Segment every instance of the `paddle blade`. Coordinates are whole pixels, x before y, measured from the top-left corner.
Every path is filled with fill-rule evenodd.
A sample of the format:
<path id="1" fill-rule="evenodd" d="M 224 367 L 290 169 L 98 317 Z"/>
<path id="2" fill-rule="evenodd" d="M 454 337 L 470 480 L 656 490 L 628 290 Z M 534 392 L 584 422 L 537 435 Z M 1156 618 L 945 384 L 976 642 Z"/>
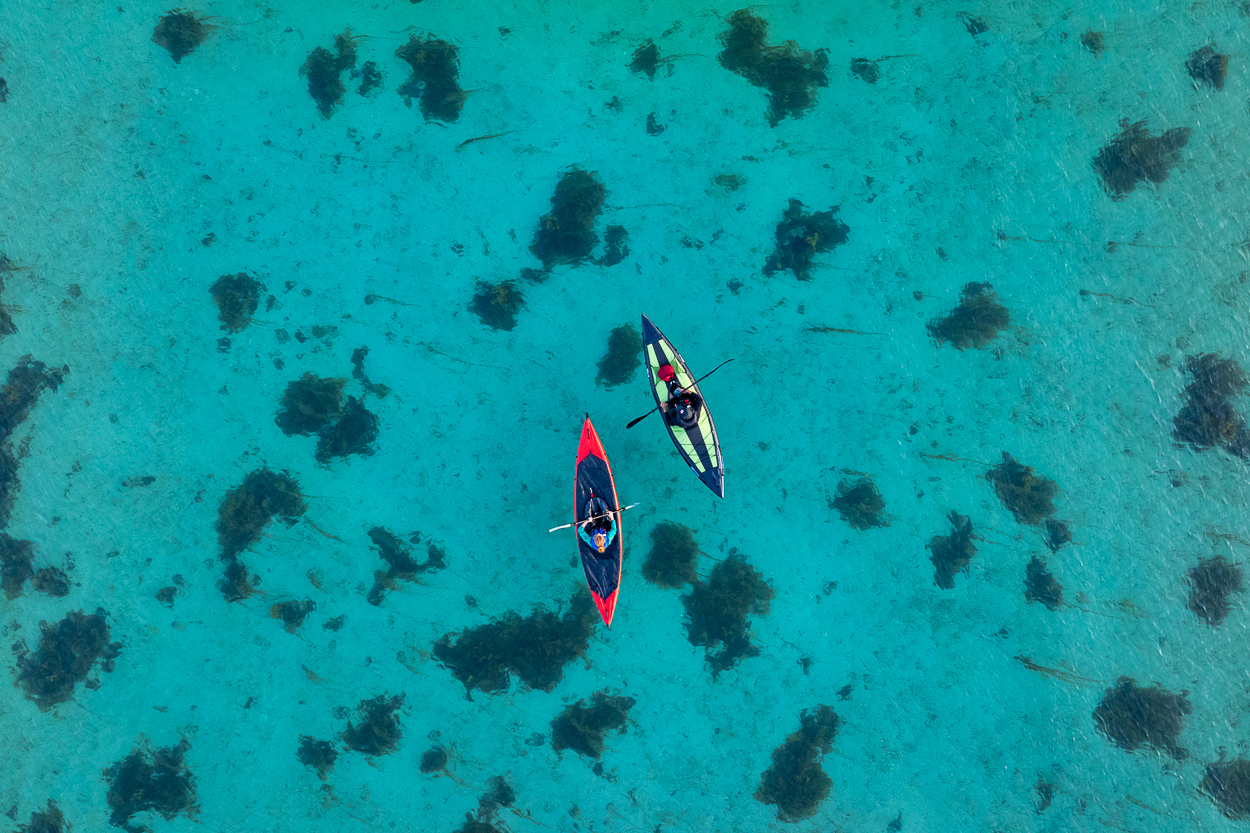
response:
<path id="1" fill-rule="evenodd" d="M 654 409 L 646 414 L 635 419 L 628 423 L 626 427 L 628 429 L 633 427 L 647 417 L 654 413 L 656 409 Z"/>

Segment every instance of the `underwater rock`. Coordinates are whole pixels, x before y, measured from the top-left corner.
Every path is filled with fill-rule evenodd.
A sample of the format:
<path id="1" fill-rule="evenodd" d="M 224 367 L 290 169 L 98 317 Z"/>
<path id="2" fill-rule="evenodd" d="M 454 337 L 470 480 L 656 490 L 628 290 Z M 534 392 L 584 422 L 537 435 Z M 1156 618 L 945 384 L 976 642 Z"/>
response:
<path id="1" fill-rule="evenodd" d="M 322 378 L 306 372 L 300 379 L 290 382 L 284 392 L 275 422 L 285 435 L 308 435 L 318 432 L 341 414 L 342 409 L 343 389 L 348 380 L 341 378 Z"/>
<path id="2" fill-rule="evenodd" d="M 507 833 L 486 821 L 474 818 L 471 814 L 466 814 L 466 822 L 454 832 L 457 833 Z"/>
<path id="3" fill-rule="evenodd" d="M 366 61 L 359 70 L 352 70 L 351 75 L 353 79 L 360 78 L 360 83 L 356 92 L 363 97 L 367 97 L 375 91 L 380 90 L 383 82 L 383 76 L 374 61 Z"/>
<path id="4" fill-rule="evenodd" d="M 1046 781 L 1039 776 L 1034 788 L 1038 796 L 1038 804 L 1036 812 L 1040 814 L 1050 807 L 1053 801 L 1054 795 L 1054 785 Z"/>
<path id="5" fill-rule="evenodd" d="M 259 298 L 266 288 L 260 281 L 244 273 L 222 276 L 211 286 L 210 291 L 219 309 L 220 329 L 233 333 L 241 332 L 250 322 L 259 305 Z"/>
<path id="6" fill-rule="evenodd" d="M 235 557 L 259 538 L 262 530 L 275 515 L 290 526 L 307 509 L 297 484 L 287 473 L 276 473 L 264 467 L 248 474 L 238 487 L 227 492 L 220 505 L 216 527 L 222 560 L 227 560 Z"/>
<path id="7" fill-rule="evenodd" d="M 121 481 L 122 488 L 143 488 L 149 486 L 156 481 L 156 476 L 144 475 L 134 477 L 126 478 Z"/>
<path id="8" fill-rule="evenodd" d="M 33 544 L 29 541 L 15 539 L 5 533 L 0 533 L 0 585 L 9 601 L 17 598 L 22 592 L 25 582 L 33 577 L 35 573 L 33 566 Z"/>
<path id="9" fill-rule="evenodd" d="M 551 201 L 551 211 L 541 217 L 530 248 L 531 253 L 542 261 L 545 272 L 557 265 L 574 263 L 590 255 L 599 241 L 593 227 L 602 210 L 607 191 L 594 173 L 574 167 L 561 176 Z"/>
<path id="10" fill-rule="evenodd" d="M 55 801 L 50 799 L 47 803 L 45 810 L 32 812 L 29 824 L 18 825 L 16 833 L 63 833 L 69 829 L 64 817 Z"/>
<path id="11" fill-rule="evenodd" d="M 337 422 L 322 428 L 319 434 L 315 457 L 318 462 L 326 463 L 335 458 L 339 458 L 354 454 L 368 456 L 374 453 L 373 443 L 377 440 L 379 428 L 378 417 L 366 409 L 361 401 L 349 395 L 341 417 Z"/>
<path id="12" fill-rule="evenodd" d="M 161 17 L 154 31 L 152 39 L 156 44 L 168 50 L 175 64 L 179 64 L 181 60 L 202 44 L 211 28 L 196 13 L 174 10 Z"/>
<path id="13" fill-rule="evenodd" d="M 724 48 L 717 58 L 722 67 L 743 77 L 752 84 L 765 89 L 769 97 L 768 121 L 775 127 L 786 116 L 798 118 L 815 104 L 816 88 L 828 86 L 828 78 L 825 72 L 828 65 L 827 49 L 818 49 L 814 53 L 800 48 L 793 40 L 770 46 L 766 44 L 768 22 L 743 8 L 726 18 L 730 28 L 718 36 Z"/>
<path id="14" fill-rule="evenodd" d="M 1197 84 L 1207 86 L 1219 91 L 1223 90 L 1225 80 L 1227 76 L 1229 59 L 1227 55 L 1217 53 L 1212 46 L 1204 46 L 1190 55 L 1185 63 L 1186 70 Z"/>
<path id="15" fill-rule="evenodd" d="M 495 284 L 478 281 L 477 291 L 469 307 L 483 323 L 496 330 L 512 331 L 517 323 L 516 314 L 524 305 L 523 297 L 515 281 L 508 280 Z"/>
<path id="16" fill-rule="evenodd" d="M 369 351 L 368 347 L 363 346 L 354 349 L 351 359 L 353 366 L 353 378 L 362 381 L 367 381 L 367 377 L 364 369 L 364 361 Z"/>
<path id="17" fill-rule="evenodd" d="M 1080 37 L 1081 46 L 1096 56 L 1100 56 L 1104 49 L 1104 34 L 1101 32 L 1096 32 L 1091 29 L 1087 29 Z"/>
<path id="18" fill-rule="evenodd" d="M 656 71 L 660 62 L 660 55 L 658 47 L 651 39 L 648 39 L 634 51 L 629 68 L 634 73 L 645 73 L 650 80 L 654 80 Z"/>
<path id="19" fill-rule="evenodd" d="M 496 775 L 488 779 L 488 789 L 479 799 L 479 808 L 478 812 L 479 818 L 490 818 L 499 808 L 512 806 L 516 799 L 516 793 L 503 776 Z"/>
<path id="20" fill-rule="evenodd" d="M 441 746 L 436 746 L 426 751 L 423 755 L 419 767 L 419 771 L 424 774 L 427 774 L 444 770 L 448 760 L 448 754 L 446 749 Z"/>
<path id="21" fill-rule="evenodd" d="M 56 370 L 49 370 L 45 364 L 26 355 L 8 373 L 6 381 L 0 391 L 0 441 L 7 440 L 14 430 L 25 420 L 36 403 L 41 392 L 46 389 L 57 390 L 69 370 L 68 365 Z"/>
<path id="22" fill-rule="evenodd" d="M 32 585 L 34 590 L 53 597 L 63 597 L 67 595 L 70 588 L 67 574 L 58 568 L 52 567 L 45 567 L 38 570 L 32 578 Z"/>
<path id="23" fill-rule="evenodd" d="M 1044 526 L 1046 533 L 1046 537 L 1045 541 L 1048 548 L 1053 552 L 1057 552 L 1060 548 L 1066 544 L 1071 543 L 1072 539 L 1070 530 L 1066 522 L 1052 519 L 1046 519 Z"/>
<path id="24" fill-rule="evenodd" d="M 371 382 L 364 370 L 364 361 L 369 351 L 368 347 L 362 346 L 354 350 L 351 359 L 353 366 L 353 378 L 359 380 L 366 391 L 381 398 L 387 397 L 391 392 L 389 387 L 383 384 Z"/>
<path id="25" fill-rule="evenodd" d="M 880 73 L 879 64 L 875 61 L 863 58 L 854 58 L 851 62 L 850 68 L 852 75 L 870 84 L 876 84 L 879 79 Z"/>
<path id="26" fill-rule="evenodd" d="M 103 608 L 90 615 L 74 610 L 53 627 L 41 621 L 39 646 L 32 656 L 22 642 L 15 649 L 19 685 L 25 690 L 27 698 L 35 702 L 42 711 L 70 699 L 77 684 L 84 681 L 98 660 L 103 672 L 111 672 L 123 646 L 120 642 L 109 642 L 109 630 Z"/>
<path id="27" fill-rule="evenodd" d="M 0 304 L 0 336 L 11 335 L 17 333 L 17 327 L 8 309 Z M 18 268 L 6 255 L 0 252 L 0 291 L 3 291 L 4 283 L 3 279 L 6 274 Z M 7 85 L 2 77 L 0 79 L 0 103 L 4 103 L 7 96 Z"/>
<path id="28" fill-rule="evenodd" d="M 1120 677 L 1115 687 L 1107 689 L 1101 702 L 1093 713 L 1095 724 L 1115 745 L 1127 751 L 1132 751 L 1143 745 L 1168 754 L 1178 760 L 1183 759 L 1187 753 L 1179 746 L 1178 737 L 1182 729 L 1182 718 L 1193 710 L 1185 692 L 1175 694 L 1155 686 L 1140 689 L 1129 677 Z"/>
<path id="29" fill-rule="evenodd" d="M 626 729 L 628 712 L 636 703 L 636 699 L 618 695 L 608 695 L 605 691 L 594 692 L 592 699 L 593 705 L 586 708 L 583 698 L 569 706 L 551 722 L 553 748 L 558 752 L 569 748 L 581 755 L 598 761 L 605 750 L 603 737 L 605 733 L 614 729 L 623 734 Z"/>
<path id="30" fill-rule="evenodd" d="M 342 72 L 355 66 L 357 57 L 355 42 L 349 30 L 334 38 L 335 54 L 322 47 L 315 47 L 299 70 L 299 75 L 307 77 L 309 94 L 314 100 L 323 119 L 329 119 L 345 93 L 345 87 L 340 78 Z"/>
<path id="31" fill-rule="evenodd" d="M 966 12 L 960 12 L 956 15 L 961 21 L 970 35 L 976 37 L 988 31 L 988 26 L 983 20 L 972 15 Z"/>
<path id="32" fill-rule="evenodd" d="M 926 326 L 931 336 L 940 342 L 947 341 L 960 350 L 972 347 L 982 349 L 1010 324 L 1009 311 L 1000 304 L 991 284 L 972 282 L 964 285 L 960 304 L 946 317 L 930 321 Z"/>
<path id="33" fill-rule="evenodd" d="M 609 389 L 630 380 L 641 363 L 643 344 L 641 336 L 635 327 L 628 325 L 622 325 L 613 329 L 609 335 L 607 352 L 599 362 L 596 382 Z"/>
<path id="34" fill-rule="evenodd" d="M 401 694 L 389 698 L 384 694 L 360 702 L 357 708 L 358 726 L 349 721 L 348 726 L 341 736 L 346 746 L 350 749 L 372 757 L 390 753 L 395 750 L 396 746 L 402 735 L 402 729 L 395 713 L 403 704 L 405 695 Z"/>
<path id="35" fill-rule="evenodd" d="M 1029 603 L 1040 602 L 1053 611 L 1062 606 L 1062 588 L 1047 568 L 1044 562 L 1034 555 L 1026 566 L 1025 597 Z"/>
<path id="36" fill-rule="evenodd" d="M 995 491 L 1003 506 L 1011 512 L 1019 523 L 1037 525 L 1054 512 L 1053 498 L 1059 489 L 1053 480 L 1035 475 L 1032 468 L 1021 464 L 1008 453 L 1002 452 L 1003 460 L 987 472 L 987 479 L 994 484 Z"/>
<path id="37" fill-rule="evenodd" d="M 849 235 L 849 226 L 833 217 L 838 208 L 810 214 L 803 211 L 803 203 L 796 199 L 789 199 L 789 205 L 775 231 L 776 247 L 765 263 L 763 272 L 769 276 L 782 269 L 790 269 L 799 281 L 811 280 L 810 270 L 815 254 L 831 250 L 846 243 Z"/>
<path id="38" fill-rule="evenodd" d="M 375 582 L 367 597 L 369 603 L 376 606 L 381 604 L 385 591 L 395 589 L 398 580 L 415 581 L 418 573 L 445 568 L 445 552 L 433 543 L 429 543 L 426 562 L 418 562 L 411 557 L 409 550 L 399 538 L 382 527 L 374 527 L 368 533 L 383 560 L 390 566 L 386 573 L 375 571 Z"/>
<path id="39" fill-rule="evenodd" d="M 309 599 L 301 601 L 292 600 L 276 603 L 271 606 L 270 613 L 271 617 L 282 621 L 284 626 L 288 633 L 295 633 L 303 623 L 309 613 L 316 609 L 316 603 Z"/>
<path id="40" fill-rule="evenodd" d="M 1250 760 L 1240 758 L 1208 765 L 1199 789 L 1210 797 L 1223 815 L 1234 820 L 1243 820 L 1250 817 Z"/>
<path id="41" fill-rule="evenodd" d="M 884 513 L 885 501 L 870 478 L 863 478 L 854 483 L 844 480 L 839 483 L 835 497 L 828 504 L 830 508 L 837 510 L 844 521 L 857 530 L 888 526 L 889 522 Z"/>
<path id="42" fill-rule="evenodd" d="M 1230 612 L 1229 595 L 1243 591 L 1243 571 L 1241 565 L 1228 562 L 1222 555 L 1214 558 L 1203 559 L 1186 574 L 1191 588 L 1186 606 L 1206 623 L 1213 626 L 1221 624 Z"/>
<path id="43" fill-rule="evenodd" d="M 528 688 L 550 692 L 562 678 L 564 665 L 579 657 L 584 657 L 598 615 L 588 593 L 583 590 L 575 594 L 564 616 L 538 608 L 525 619 L 513 611 L 482 626 L 444 635 L 433 646 L 433 655 L 465 685 L 467 695 L 475 688 L 487 693 L 506 689 L 510 681 L 510 673 L 516 674 Z"/>
<path id="44" fill-rule="evenodd" d="M 618 264 L 629 254 L 628 239 L 628 232 L 622 225 L 610 225 L 605 228 L 604 239 L 605 255 L 596 261 L 600 266 L 612 266 Z"/>
<path id="45" fill-rule="evenodd" d="M 298 761 L 316 770 L 319 778 L 324 781 L 337 758 L 338 754 L 330 741 L 323 741 L 304 734 L 300 739 L 300 745 L 297 753 Z"/>
<path id="46" fill-rule="evenodd" d="M 479 806 L 476 813 L 466 813 L 466 821 L 455 833 L 507 833 L 507 827 L 497 827 L 492 824 L 495 815 L 501 807 L 510 807 L 515 802 L 516 794 L 503 777 L 497 775 L 489 778 L 487 791 L 479 799 Z"/>
<path id="47" fill-rule="evenodd" d="M 940 535 L 932 537 L 926 547 L 932 552 L 930 558 L 935 570 L 935 583 L 942 589 L 953 589 L 955 575 L 965 570 L 976 550 L 976 546 L 972 541 L 972 528 L 969 517 L 951 511 L 948 516 L 952 526 L 951 534 L 944 536 Z"/>
<path id="48" fill-rule="evenodd" d="M 9 90 L 7 82 L 3 77 L 0 77 L 0 103 L 7 103 L 7 97 Z M 12 326 L 11 319 L 6 311 L 0 318 L 4 322 L 0 324 L 0 332 L 3 332 L 3 329 Z"/>
<path id="49" fill-rule="evenodd" d="M 16 500 L 21 484 L 17 473 L 18 465 L 18 460 L 7 446 L 0 445 L 0 529 L 6 526 Z"/>
<path id="50" fill-rule="evenodd" d="M 235 602 L 249 597 L 256 593 L 255 585 L 260 583 L 258 578 L 249 574 L 244 564 L 235 557 L 225 558 L 227 562 L 223 579 L 218 583 L 218 587 L 227 602 Z"/>
<path id="51" fill-rule="evenodd" d="M 1182 161 L 1178 151 L 1188 143 L 1192 130 L 1188 128 L 1173 128 L 1156 137 L 1150 136 L 1143 121 L 1131 123 L 1124 119 L 1120 121 L 1121 131 L 1108 146 L 1103 147 L 1093 161 L 1093 168 L 1098 172 L 1109 195 L 1116 200 L 1123 199 L 1134 190 L 1139 182 L 1161 183 L 1169 177 L 1170 169 Z"/>
<path id="52" fill-rule="evenodd" d="M 641 569 L 643 577 L 648 581 L 659 586 L 676 589 L 696 581 L 696 567 L 698 548 L 690 528 L 678 523 L 665 522 L 657 525 L 651 532 L 652 547 Z"/>
<path id="53" fill-rule="evenodd" d="M 660 135 L 667 129 L 666 125 L 659 123 L 657 112 L 653 112 L 647 115 L 645 130 L 650 135 Z"/>
<path id="54" fill-rule="evenodd" d="M 828 796 L 833 782 L 822 769 L 820 758 L 830 752 L 841 721 L 831 707 L 820 705 L 812 713 L 804 709 L 800 715 L 800 729 L 788 736 L 785 742 L 772 753 L 772 765 L 762 775 L 761 785 L 753 796 L 761 803 L 777 805 L 778 819 L 784 822 L 794 822 L 814 815 L 820 803 Z"/>
<path id="55" fill-rule="evenodd" d="M 1174 419 L 1173 438 L 1202 451 L 1220 444 L 1239 457 L 1250 456 L 1246 443 L 1246 423 L 1234 405 L 1233 398 L 1243 393 L 1248 385 L 1247 375 L 1235 360 L 1223 358 L 1215 354 L 1205 353 L 1187 357 L 1183 368 L 1193 377 L 1182 393 L 1185 403 Z"/>
<path id="56" fill-rule="evenodd" d="M 455 122 L 461 113 L 467 94 L 458 86 L 458 48 L 447 41 L 430 37 L 423 40 L 411 35 L 408 43 L 397 49 L 395 55 L 410 64 L 412 71 L 411 78 L 398 88 L 399 93 L 409 107 L 413 98 L 419 98 L 421 110 L 426 121 L 434 119 L 450 123 Z"/>
<path id="57" fill-rule="evenodd" d="M 191 745 L 185 738 L 176 746 L 156 749 L 150 752 L 144 747 L 136 747 L 129 756 L 105 769 L 103 775 L 109 782 L 107 801 L 111 812 L 110 823 L 132 833 L 147 830 L 146 826 L 133 827 L 128 823 L 135 814 L 146 811 L 155 811 L 169 821 L 181 812 L 191 817 L 198 808 L 195 804 L 195 777 L 184 767 L 184 757 Z"/>
<path id="58" fill-rule="evenodd" d="M 707 582 L 695 580 L 689 594 L 682 597 L 687 619 L 686 626 L 688 639 L 692 645 L 703 647 L 715 681 L 720 672 L 732 668 L 742 659 L 759 655 L 759 649 L 750 643 L 747 621 L 748 615 L 764 616 L 768 613 L 774 593 L 761 574 L 751 566 L 735 551 L 731 551 L 730 557 L 714 566 Z M 719 645 L 722 649 L 714 654 L 713 649 Z"/>

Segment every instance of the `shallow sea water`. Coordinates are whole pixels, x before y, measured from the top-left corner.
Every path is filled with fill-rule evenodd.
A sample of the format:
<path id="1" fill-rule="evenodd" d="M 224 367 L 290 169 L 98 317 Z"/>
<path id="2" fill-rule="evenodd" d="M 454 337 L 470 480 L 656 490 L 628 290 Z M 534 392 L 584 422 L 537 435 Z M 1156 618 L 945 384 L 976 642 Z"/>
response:
<path id="1" fill-rule="evenodd" d="M 26 356 L 69 371 L 11 435 L 21 486 L 4 530 L 72 580 L 64 598 L 25 590 L 2 604 L 5 640 L 37 646 L 40 623 L 102 608 L 121 651 L 114 670 L 44 712 L 15 684 L 0 698 L 0 808 L 17 828 L 53 799 L 75 831 L 109 829 L 107 769 L 137 749 L 188 744 L 196 811 L 133 816 L 153 830 L 458 830 L 497 774 L 517 795 L 487 821 L 504 830 L 694 831 L 1223 830 L 1236 827 L 1199 788 L 1207 764 L 1248 754 L 1247 614 L 1239 594 L 1225 623 L 1213 628 L 1188 611 L 1186 571 L 1204 557 L 1242 561 L 1248 544 L 1246 461 L 1173 441 L 1188 356 L 1209 352 L 1247 363 L 1247 13 L 1236 4 L 795 4 L 754 7 L 775 42 L 829 50 L 829 82 L 804 114 L 769 125 L 766 93 L 716 62 L 732 8 L 692 4 L 204 3 L 210 36 L 178 64 L 151 39 L 164 5 L 53 2 L 0 5 L 0 249 L 11 262 L 0 296 L 18 330 L 0 341 L 5 370 Z M 582 414 L 594 418 L 625 503 L 625 574 L 613 629 L 599 627 L 553 691 L 467 692 L 429 652 L 438 639 L 513 611 L 565 607 L 583 583 L 565 516 Z M 595 382 L 610 330 L 649 314 L 699 374 L 736 358 L 703 384 L 726 457 L 726 499 L 713 498 L 677 457 L 657 418 L 624 428 L 652 404 L 641 372 L 612 389 Z M 775 590 L 769 613 L 749 618 L 759 653 L 716 677 L 685 634 L 682 595 L 640 577 L 654 526 L 669 520 L 693 528 L 703 577 L 736 549 Z M 595 173 L 608 194 L 594 230 L 624 226 L 630 253 L 619 265 L 558 265 L 544 283 L 518 283 L 526 298 L 512 331 L 492 330 L 468 309 L 476 287 L 540 266 L 528 248 L 560 176 L 573 165 Z M 218 505 L 261 466 L 291 474 L 309 504 L 299 523 L 272 523 L 242 557 L 263 593 L 229 604 L 219 590 Z M 304 373 L 343 378 L 381 422 L 374 453 L 316 463 L 314 437 L 285 437 L 274 421 L 284 389 Z M 812 817 L 788 824 L 754 796 L 774 750 L 822 703 L 843 721 L 822 766 L 833 786 Z M 1190 696 L 1179 758 L 1112 745 L 1091 715 L 1120 675 Z M 1169 178 L 1113 201 L 1090 164 L 1126 120 L 1194 130 Z M 409 70 L 394 54 L 414 33 L 455 43 L 466 102 L 456 122 L 428 121 L 396 92 Z M 336 741 L 360 700 L 403 693 L 397 749 L 373 758 L 343 750 L 324 782 L 295 756 L 302 734 Z M 1074 542 L 1051 554 L 1038 527 L 1016 523 L 984 475 L 1006 452 L 1053 481 Z M 816 256 L 809 281 L 762 271 L 789 199 L 847 223 L 847 244 Z M 320 116 L 299 67 L 348 28 L 384 75 L 381 90 L 362 98 L 353 79 L 330 118 Z M 609 732 L 601 764 L 550 744 L 552 718 L 600 689 L 635 698 L 625 733 Z M 972 281 L 992 283 L 1012 325 L 983 349 L 955 350 L 926 331 Z M 439 543 L 448 564 L 370 605 L 365 597 L 381 561 L 367 534 L 375 526 Z M 951 590 L 937 587 L 927 545 L 953 510 L 972 518 L 978 551 Z M 251 273 L 267 287 L 253 321 L 237 334 L 223 333 L 209 289 L 221 275 Z M 830 506 L 840 482 L 869 475 L 884 497 L 889 526 L 856 531 Z M 1053 611 L 1024 599 L 1025 564 L 1044 557 L 1069 603 Z M 1232 57 L 1223 91 L 1194 85 L 1184 59 L 1208 43 Z M 318 606 L 294 635 L 270 616 L 270 605 L 294 597 Z M 647 37 L 669 58 L 652 81 L 628 65 Z M 436 743 L 452 750 L 447 774 L 420 775 L 421 755 Z M 391 394 L 367 396 L 350 371 L 361 346 L 368 376 Z M 883 58 L 875 85 L 851 75 L 852 58 Z M 184 582 L 170 607 L 154 598 L 177 574 Z M 1104 32 L 1101 56 L 1081 46 L 1084 31 Z M 715 184 L 721 173 L 744 178 L 736 192 Z M 1039 782 L 1052 785 L 1054 802 L 1040 810 Z"/>

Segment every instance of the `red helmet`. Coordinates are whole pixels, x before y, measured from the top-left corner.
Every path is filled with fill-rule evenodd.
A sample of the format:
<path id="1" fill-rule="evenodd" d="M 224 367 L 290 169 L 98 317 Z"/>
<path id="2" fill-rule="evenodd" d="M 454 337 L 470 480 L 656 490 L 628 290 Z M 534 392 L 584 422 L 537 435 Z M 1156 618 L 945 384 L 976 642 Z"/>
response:
<path id="1" fill-rule="evenodd" d="M 664 364 L 658 369 L 657 374 L 662 381 L 669 382 L 674 378 L 675 374 L 673 367 L 669 364 Z"/>

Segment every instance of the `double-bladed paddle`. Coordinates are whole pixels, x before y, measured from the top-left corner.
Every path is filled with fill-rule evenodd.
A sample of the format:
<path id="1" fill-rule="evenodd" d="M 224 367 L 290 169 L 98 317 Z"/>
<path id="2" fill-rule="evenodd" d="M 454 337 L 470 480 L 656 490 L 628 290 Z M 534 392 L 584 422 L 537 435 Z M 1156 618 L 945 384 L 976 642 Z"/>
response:
<path id="1" fill-rule="evenodd" d="M 561 529 L 570 528 L 589 521 L 605 517 L 609 517 L 617 512 L 633 508 L 642 504 L 636 503 L 623 507 L 619 510 L 592 516 L 577 522 L 567 524 L 551 528 L 548 532 L 553 532 Z"/>
<path id="2" fill-rule="evenodd" d="M 712 370 L 695 380 L 689 385 L 682 388 L 680 393 L 673 397 L 671 397 L 663 404 L 667 405 L 670 404 L 683 393 L 701 381 L 707 378 L 726 364 L 735 359 L 731 358 L 723 362 Z M 658 405 L 645 414 L 633 420 L 627 425 L 627 429 L 631 428 L 656 411 L 660 410 L 661 406 Z"/>

